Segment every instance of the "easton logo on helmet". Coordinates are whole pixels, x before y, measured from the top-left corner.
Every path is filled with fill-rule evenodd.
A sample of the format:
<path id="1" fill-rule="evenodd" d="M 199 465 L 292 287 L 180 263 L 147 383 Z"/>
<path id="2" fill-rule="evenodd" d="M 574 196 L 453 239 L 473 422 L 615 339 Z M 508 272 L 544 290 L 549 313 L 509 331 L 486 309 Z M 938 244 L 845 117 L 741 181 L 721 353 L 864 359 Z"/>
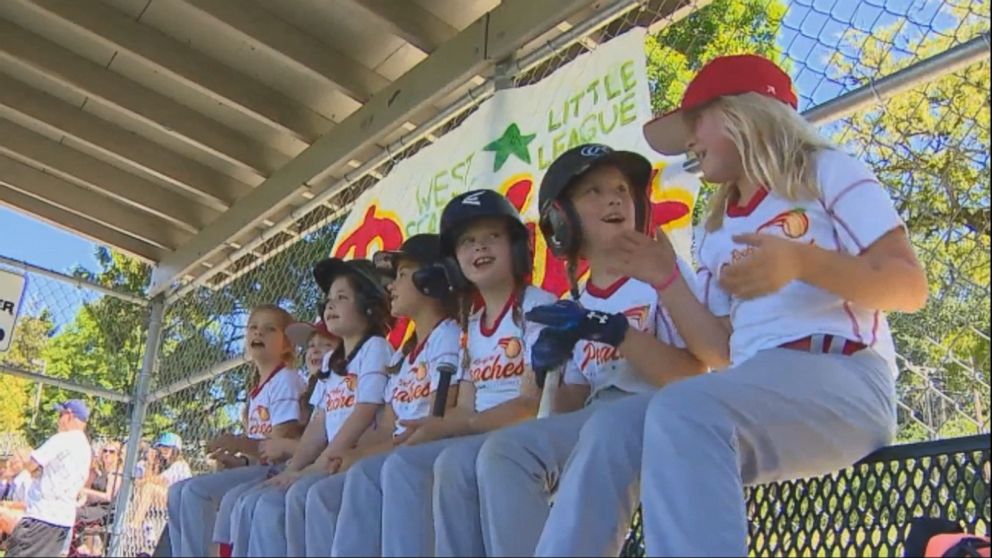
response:
<path id="1" fill-rule="evenodd" d="M 481 202 L 480 197 L 482 194 L 482 192 L 477 192 L 467 196 L 462 200 L 462 204 L 464 205 L 481 206 Z"/>
<path id="2" fill-rule="evenodd" d="M 598 144 L 589 144 L 581 149 L 580 152 L 581 155 L 587 157 L 598 157 L 610 153 L 612 150 L 608 147 L 604 145 Z"/>

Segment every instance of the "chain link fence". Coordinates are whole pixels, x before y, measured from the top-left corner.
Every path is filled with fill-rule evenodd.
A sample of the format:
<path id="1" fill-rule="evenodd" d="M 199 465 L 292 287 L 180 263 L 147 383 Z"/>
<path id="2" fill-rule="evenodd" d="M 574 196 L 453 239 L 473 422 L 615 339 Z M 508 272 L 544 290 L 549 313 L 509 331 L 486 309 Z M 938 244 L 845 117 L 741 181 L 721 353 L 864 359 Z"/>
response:
<path id="1" fill-rule="evenodd" d="M 567 62 L 637 25 L 650 29 L 645 45 L 653 106 L 658 113 L 675 107 L 689 79 L 705 62 L 719 55 L 758 51 L 783 63 L 795 80 L 801 108 L 835 142 L 868 162 L 895 198 L 930 278 L 932 297 L 926 309 L 915 316 L 892 315 L 900 361 L 900 441 L 910 442 L 989 432 L 990 399 L 989 120 L 989 0 L 956 0 L 927 2 L 719 0 L 689 2 L 647 0 L 609 7 L 592 22 L 574 22 L 575 33 L 541 47 L 540 52 L 499 66 L 498 86 L 538 82 Z M 340 223 L 354 199 L 389 173 L 393 166 L 459 125 L 495 87 L 481 84 L 473 99 L 443 113 L 432 125 L 387 150 L 386 155 L 328 186 L 335 193 L 281 228 L 237 249 L 227 263 L 174 293 L 165 305 L 157 360 L 151 372 L 140 435 L 147 445 L 163 432 L 174 432 L 183 439 L 183 457 L 195 474 L 213 468 L 202 446 L 219 432 L 239 429 L 250 369 L 242 357 L 247 315 L 256 304 L 277 303 L 302 321 L 317 318 L 321 300 L 309 272 L 314 262 L 328 256 Z M 102 271 L 65 278 L 28 270 L 28 294 L 18 327 L 19 347 L 0 356 L 5 389 L 25 411 L 8 429 L 25 432 L 34 444 L 55 430 L 46 404 L 83 392 L 95 407 L 94 431 L 109 439 L 124 441 L 135 406 L 129 403 L 141 368 L 151 312 L 141 294 L 148 281 L 148 269 L 106 252 Z M 120 554 L 148 553 L 164 523 L 164 500 L 137 480 L 122 522 Z M 0 268 L 25 272 L 18 262 L 0 260 Z M 93 287 L 123 291 L 123 299 Z M 138 462 L 150 463 L 143 449 Z"/>

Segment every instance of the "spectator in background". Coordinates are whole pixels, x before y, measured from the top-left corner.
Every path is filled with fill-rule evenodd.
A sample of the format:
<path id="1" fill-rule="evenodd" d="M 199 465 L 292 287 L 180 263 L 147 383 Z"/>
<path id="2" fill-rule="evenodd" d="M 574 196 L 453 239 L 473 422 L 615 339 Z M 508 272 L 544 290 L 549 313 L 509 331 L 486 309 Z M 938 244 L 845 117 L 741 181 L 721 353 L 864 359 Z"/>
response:
<path id="1" fill-rule="evenodd" d="M 91 461 L 90 443 L 85 433 L 89 412 L 85 403 L 79 400 L 70 400 L 54 407 L 59 411 L 58 432 L 32 453 L 26 467 L 30 472 L 40 471 L 40 475 L 28 491 L 25 514 L 15 527 L 8 542 L 6 557 L 11 558 L 22 556 L 55 556 L 62 555 L 76 517 L 75 499 L 85 485 Z"/>
<path id="2" fill-rule="evenodd" d="M 8 463 L 12 476 L 11 483 L 6 495 L 6 500 L 13 502 L 19 502 L 23 504 L 26 500 L 27 492 L 31 485 L 33 480 L 32 476 L 26 465 L 30 459 L 30 455 L 32 450 L 29 446 L 22 446 L 14 451 Z"/>
<path id="3" fill-rule="evenodd" d="M 1 459 L 0 460 L 0 500 L 7 500 L 7 495 L 12 485 L 13 476 L 10 465 L 11 457 L 6 457 Z"/>
<path id="4" fill-rule="evenodd" d="M 165 511 L 169 486 L 192 476 L 190 467 L 183 457 L 182 452 L 182 441 L 179 436 L 170 432 L 162 434 L 155 443 L 152 449 L 156 452 L 155 463 L 149 466 L 146 475 L 135 483 L 135 512 L 131 520 L 131 528 L 141 528 L 149 511 L 153 509 Z"/>
<path id="5" fill-rule="evenodd" d="M 23 515 L 26 504 L 26 496 L 33 480 L 32 476 L 25 465 L 30 458 L 31 448 L 26 446 L 16 449 L 5 464 L 5 474 L 10 477 L 4 490 L 4 496 L 0 503 L 0 538 L 4 538 L 11 533 L 17 523 Z"/>
<path id="6" fill-rule="evenodd" d="M 103 445 L 96 460 L 95 475 L 89 487 L 83 488 L 79 497 L 85 502 L 77 511 L 77 521 L 89 524 L 97 523 L 105 519 L 112 509 L 116 496 L 122 482 L 124 457 L 121 443 L 111 441 Z"/>

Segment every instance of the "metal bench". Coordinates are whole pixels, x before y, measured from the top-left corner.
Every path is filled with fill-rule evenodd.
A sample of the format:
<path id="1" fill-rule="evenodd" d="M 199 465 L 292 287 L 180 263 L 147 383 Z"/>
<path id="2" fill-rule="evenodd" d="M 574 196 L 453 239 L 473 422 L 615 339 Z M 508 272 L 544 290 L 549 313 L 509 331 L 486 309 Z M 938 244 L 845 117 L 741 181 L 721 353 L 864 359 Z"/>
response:
<path id="1" fill-rule="evenodd" d="M 990 436 L 985 434 L 966 437 L 888 447 L 878 450 L 848 469 L 823 477 L 758 486 L 747 490 L 747 506 L 750 526 L 749 547 L 752 555 L 761 556 L 902 556 L 906 532 L 911 519 L 918 516 L 935 516 L 963 522 L 970 531 L 987 534 L 990 524 Z M 621 556 L 645 556 L 638 513 Z"/>

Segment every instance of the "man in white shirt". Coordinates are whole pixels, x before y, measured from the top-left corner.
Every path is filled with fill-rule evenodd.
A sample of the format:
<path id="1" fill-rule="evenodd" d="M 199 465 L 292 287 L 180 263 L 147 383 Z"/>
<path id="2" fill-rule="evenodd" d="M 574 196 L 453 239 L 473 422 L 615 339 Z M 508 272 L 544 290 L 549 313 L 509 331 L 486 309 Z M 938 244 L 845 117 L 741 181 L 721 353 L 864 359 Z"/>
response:
<path id="1" fill-rule="evenodd" d="M 79 400 L 70 400 L 54 406 L 59 413 L 58 432 L 32 453 L 26 467 L 32 473 L 41 470 L 40 475 L 28 490 L 26 513 L 18 523 L 10 537 L 6 556 L 10 558 L 22 556 L 62 556 L 76 516 L 76 498 L 86 482 L 90 467 L 92 453 L 85 429 L 90 413 L 85 403 Z"/>

